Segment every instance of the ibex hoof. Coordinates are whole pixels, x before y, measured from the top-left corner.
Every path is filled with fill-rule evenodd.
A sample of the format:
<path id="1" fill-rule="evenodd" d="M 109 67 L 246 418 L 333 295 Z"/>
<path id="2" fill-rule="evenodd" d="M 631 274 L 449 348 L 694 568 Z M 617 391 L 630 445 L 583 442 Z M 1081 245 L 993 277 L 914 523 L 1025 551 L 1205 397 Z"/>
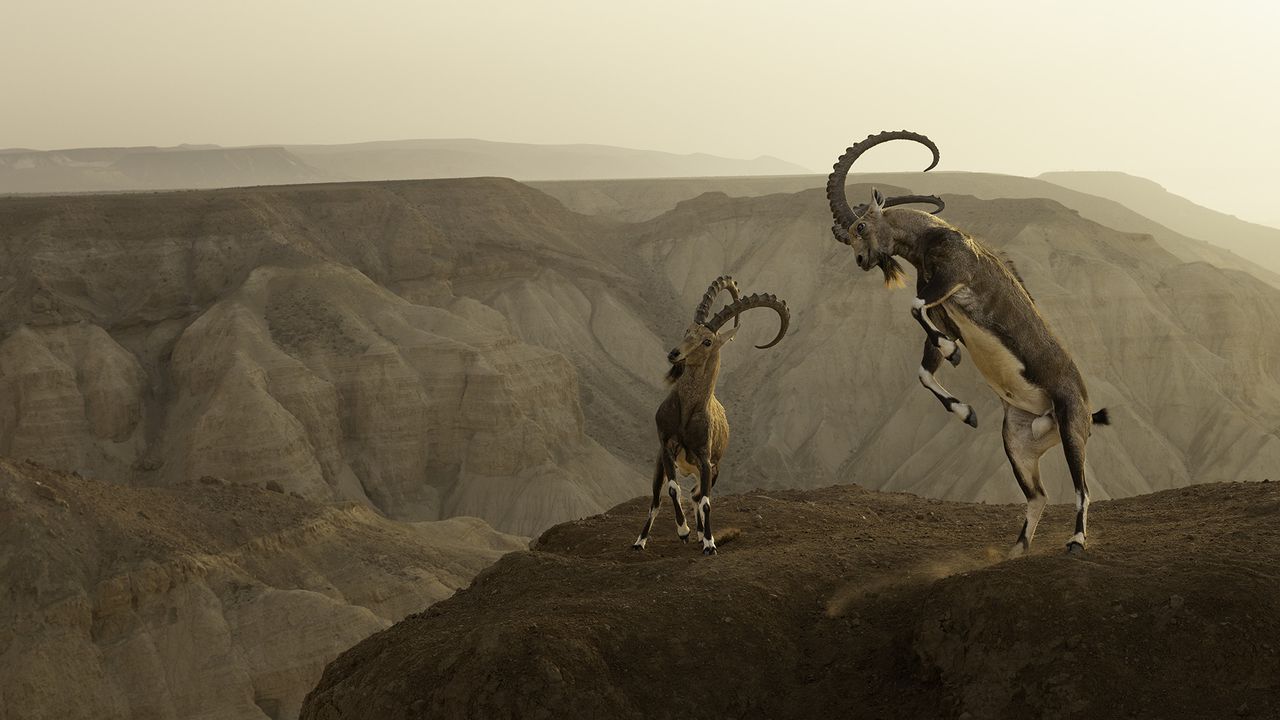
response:
<path id="1" fill-rule="evenodd" d="M 703 552 L 702 550 L 704 556 L 716 555 L 718 550 L 713 546 L 711 547 L 704 547 Z"/>
<path id="2" fill-rule="evenodd" d="M 687 544 L 689 541 L 689 534 L 687 533 L 679 536 L 680 540 L 685 543 Z"/>
<path id="3" fill-rule="evenodd" d="M 953 367 L 959 365 L 961 361 L 961 354 L 958 348 L 951 354 L 945 358 L 948 360 Z"/>
<path id="4" fill-rule="evenodd" d="M 965 424 L 977 429 L 978 423 L 976 413 L 971 407 L 969 410 L 964 420 Z"/>
<path id="5" fill-rule="evenodd" d="M 1078 556 L 1084 554 L 1084 546 L 1078 542 L 1072 541 L 1067 544 L 1067 552 L 1069 555 Z"/>

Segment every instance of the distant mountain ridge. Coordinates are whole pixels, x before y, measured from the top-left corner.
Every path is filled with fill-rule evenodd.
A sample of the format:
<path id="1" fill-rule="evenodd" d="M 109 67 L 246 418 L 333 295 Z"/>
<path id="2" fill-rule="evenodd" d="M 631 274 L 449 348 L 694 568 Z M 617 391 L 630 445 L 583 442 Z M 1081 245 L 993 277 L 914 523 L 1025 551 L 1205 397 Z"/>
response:
<path id="1" fill-rule="evenodd" d="M 1090 220 L 1121 231 L 1151 235 L 1167 250 L 1185 262 L 1204 261 L 1219 267 L 1245 271 L 1280 288 L 1280 258 L 1270 248 L 1280 247 L 1280 230 L 1246 223 L 1232 216 L 1201 207 L 1170 194 L 1154 182 L 1129 176 L 1136 187 L 1146 185 L 1179 202 L 1130 202 L 1129 196 L 1138 193 L 1111 192 L 1105 186 L 1083 191 L 1046 179 L 978 172 L 938 171 L 926 173 L 861 173 L 850 175 L 850 183 L 889 185 L 929 194 L 966 194 L 985 199 L 1014 198 L 1046 198 L 1060 203 Z M 824 187 L 825 176 L 797 175 L 769 177 L 646 179 L 562 182 L 536 182 L 531 185 L 553 196 L 577 212 L 631 222 L 650 220 L 703 193 L 716 192 L 744 198 Z M 1189 214 L 1201 220 L 1192 233 L 1178 219 Z"/>
<path id="2" fill-rule="evenodd" d="M 776 175 L 809 172 L 803 167 L 769 156 L 738 160 L 701 153 L 687 155 L 600 145 L 536 145 L 467 139 L 424 139 L 335 145 L 224 147 L 213 145 L 184 145 L 173 147 L 78 148 L 44 151 L 16 148 L 0 150 L 0 194 L 29 194 L 194 189 L 329 182 L 499 176 L 525 180 L 561 180 L 613 178 Z"/>
<path id="3" fill-rule="evenodd" d="M 1038 178 L 1072 190 L 1109 198 L 1151 218 L 1156 218 L 1174 231 L 1226 247 L 1274 272 L 1280 272 L 1280 229 L 1243 220 L 1233 215 L 1208 208 L 1169 191 L 1155 181 L 1119 172 L 1098 171 L 1044 172 Z"/>

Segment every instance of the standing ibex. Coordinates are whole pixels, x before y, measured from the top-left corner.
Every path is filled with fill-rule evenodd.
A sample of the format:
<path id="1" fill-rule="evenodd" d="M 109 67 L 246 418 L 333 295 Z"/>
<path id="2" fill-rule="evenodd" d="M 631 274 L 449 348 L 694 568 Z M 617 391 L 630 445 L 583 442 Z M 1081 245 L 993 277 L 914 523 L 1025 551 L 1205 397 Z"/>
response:
<path id="1" fill-rule="evenodd" d="M 660 446 L 653 479 L 651 507 L 633 549 L 644 549 L 659 508 L 664 481 L 675 511 L 678 536 L 687 543 L 690 531 L 680 503 L 680 487 L 676 480 L 677 466 L 684 475 L 699 475 L 699 484 L 692 494 L 698 530 L 703 542 L 703 553 L 709 555 L 717 552 L 710 519 L 710 495 L 719 473 L 719 465 L 729 442 L 729 428 L 723 407 L 714 394 L 720 363 L 720 349 L 735 336 L 740 321 L 738 316 L 749 308 L 768 307 L 780 315 L 780 326 L 775 338 L 759 349 L 771 347 L 783 338 L 789 323 L 789 311 L 785 303 L 770 294 L 756 294 L 740 298 L 737 284 L 727 275 L 714 280 L 703 297 L 682 342 L 667 354 L 671 369 L 666 378 L 675 385 L 657 411 L 655 418 Z M 725 289 L 733 300 L 708 320 L 708 313 L 717 296 Z M 735 327 L 723 332 L 719 330 L 731 317 Z"/>
<path id="2" fill-rule="evenodd" d="M 976 428 L 976 413 L 942 387 L 934 375 L 944 357 L 954 365 L 960 362 L 957 340 L 967 348 L 975 365 L 1004 404 L 1003 442 L 1013 472 L 1027 499 L 1026 520 L 1012 552 L 1015 556 L 1028 550 L 1047 498 L 1039 477 L 1039 458 L 1061 441 L 1078 498 L 1075 531 L 1067 546 L 1071 554 L 1084 551 L 1089 494 L 1085 474 L 1085 448 L 1093 424 L 1107 424 L 1105 409 L 1092 414 L 1083 378 L 1065 348 L 1046 323 L 1010 261 L 931 214 L 907 208 L 887 210 L 896 205 L 927 201 L 942 210 L 942 200 L 931 196 L 885 197 L 873 190 L 873 202 L 851 209 L 844 192 L 845 177 L 854 161 L 868 149 L 889 140 L 904 139 L 924 144 L 934 154 L 929 170 L 939 162 L 939 149 L 925 136 L 906 131 L 875 134 L 847 149 L 835 164 L 827 184 L 827 195 L 836 224 L 831 228 L 837 240 L 851 246 L 863 271 L 879 266 L 888 285 L 902 285 L 903 270 L 893 256 L 904 258 L 917 269 L 917 294 L 911 312 L 927 334 L 919 375 L 920 381 L 951 412 Z"/>

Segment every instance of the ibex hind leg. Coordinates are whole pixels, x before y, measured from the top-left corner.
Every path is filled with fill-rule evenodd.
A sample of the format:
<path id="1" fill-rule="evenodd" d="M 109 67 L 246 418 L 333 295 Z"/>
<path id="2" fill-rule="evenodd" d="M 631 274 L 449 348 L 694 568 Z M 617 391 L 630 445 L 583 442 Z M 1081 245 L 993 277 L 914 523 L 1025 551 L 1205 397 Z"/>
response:
<path id="1" fill-rule="evenodd" d="M 632 546 L 634 550 L 643 550 L 646 546 L 649 535 L 659 510 L 661 499 L 661 494 L 665 479 L 664 458 L 661 454 L 655 465 L 652 489 L 652 500 L 648 514 L 638 537 Z"/>
<path id="2" fill-rule="evenodd" d="M 665 448 L 659 460 L 665 472 L 667 493 L 671 499 L 675 515 L 677 536 L 683 541 L 687 543 L 691 532 L 681 504 L 681 488 L 676 479 L 676 470 L 675 463 Z"/>
<path id="3" fill-rule="evenodd" d="M 1080 407 L 1081 403 L 1063 402 L 1055 401 L 1055 414 L 1066 460 L 1076 492 L 1076 512 L 1074 532 L 1067 545 L 1067 549 L 1070 554 L 1080 554 L 1085 550 L 1087 527 L 1087 518 L 1090 501 L 1085 469 L 1086 447 L 1091 430 L 1092 419 L 1086 407 Z"/>
<path id="4" fill-rule="evenodd" d="M 1010 551 L 1011 557 L 1017 557 L 1028 551 L 1047 501 L 1047 496 L 1040 479 L 1039 461 L 1043 453 L 1058 442 L 1058 435 L 1039 433 L 1035 425 L 1037 416 L 1007 405 L 1002 431 L 1004 446 L 1012 471 L 1026 499 L 1026 512 L 1023 525 L 1018 537 Z"/>

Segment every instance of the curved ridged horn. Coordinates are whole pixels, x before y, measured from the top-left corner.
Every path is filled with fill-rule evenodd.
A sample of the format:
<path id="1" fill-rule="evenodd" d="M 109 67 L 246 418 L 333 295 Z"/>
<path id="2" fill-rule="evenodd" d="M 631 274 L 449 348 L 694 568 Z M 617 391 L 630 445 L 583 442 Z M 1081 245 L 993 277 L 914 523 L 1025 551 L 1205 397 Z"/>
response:
<path id="1" fill-rule="evenodd" d="M 777 344 L 784 336 L 788 327 L 790 314 L 785 302 L 769 293 L 751 295 L 740 299 L 724 307 L 705 324 L 711 331 L 717 331 L 732 317 L 736 318 L 740 313 L 752 308 L 767 307 L 775 310 L 780 315 L 780 326 L 776 337 L 765 345 L 755 347 L 765 349 Z"/>
<path id="2" fill-rule="evenodd" d="M 828 178 L 826 191 L 833 216 L 837 223 L 847 229 L 857 220 L 857 214 L 850 207 L 844 189 L 845 179 L 852 164 L 867 150 L 877 145 L 893 140 L 902 139 L 914 141 L 926 146 L 932 153 L 933 159 L 926 172 L 939 164 L 940 154 L 937 147 L 927 136 L 904 130 L 902 131 L 887 131 L 872 135 L 848 148 L 833 166 L 833 170 Z"/>
<path id="3" fill-rule="evenodd" d="M 930 195 L 908 195 L 891 197 L 885 200 L 884 207 L 887 208 L 906 204 L 923 203 L 932 204 L 936 207 L 930 213 L 936 215 L 945 209 L 945 204 L 939 197 Z"/>
<path id="4" fill-rule="evenodd" d="M 731 276 L 725 276 L 717 277 L 707 289 L 695 312 L 694 322 L 704 324 L 711 307 L 720 292 L 728 290 L 732 298 L 732 302 L 737 302 L 740 296 L 739 288 Z M 735 328 L 741 322 L 735 317 Z"/>

